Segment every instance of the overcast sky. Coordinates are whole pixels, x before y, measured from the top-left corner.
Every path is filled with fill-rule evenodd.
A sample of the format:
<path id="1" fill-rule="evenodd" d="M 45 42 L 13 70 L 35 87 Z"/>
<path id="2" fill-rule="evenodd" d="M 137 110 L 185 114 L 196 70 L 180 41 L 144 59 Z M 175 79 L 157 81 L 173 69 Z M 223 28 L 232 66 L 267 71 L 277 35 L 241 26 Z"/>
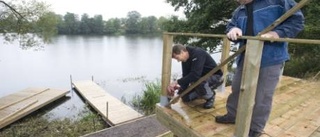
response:
<path id="1" fill-rule="evenodd" d="M 140 13 L 142 17 L 145 17 L 153 15 L 157 17 L 164 16 L 166 17 L 172 15 L 177 15 L 183 17 L 182 11 L 175 12 L 173 7 L 169 4 L 164 1 L 166 0 L 41 0 L 50 5 L 51 8 L 55 13 L 63 15 L 67 12 L 78 14 L 81 18 L 82 13 L 87 13 L 91 17 L 98 14 L 102 15 L 104 20 L 111 18 L 116 18 L 114 17 L 122 18 L 127 17 L 127 13 L 134 10 Z"/>

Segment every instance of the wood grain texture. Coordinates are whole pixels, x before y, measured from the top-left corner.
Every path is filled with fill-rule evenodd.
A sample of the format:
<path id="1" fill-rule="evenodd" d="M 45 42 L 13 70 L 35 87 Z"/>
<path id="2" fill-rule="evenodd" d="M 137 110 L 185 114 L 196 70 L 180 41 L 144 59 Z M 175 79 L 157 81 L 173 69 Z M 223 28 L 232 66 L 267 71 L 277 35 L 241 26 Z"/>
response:
<path id="1" fill-rule="evenodd" d="M 280 83 L 281 83 L 274 95 L 273 106 L 271 114 L 267 124 L 261 137 L 316 137 L 319 135 L 320 121 L 320 82 L 310 81 L 284 76 L 282 76 Z M 172 104 L 170 109 L 168 108 L 157 105 L 156 109 L 157 119 L 177 136 L 193 136 L 216 137 L 229 137 L 234 135 L 235 129 L 235 125 L 231 124 L 219 124 L 214 121 L 215 116 L 222 115 L 226 113 L 225 105 L 227 97 L 231 91 L 230 87 L 226 87 L 226 92 L 218 92 L 216 96 L 216 101 L 213 109 L 203 109 L 202 104 L 205 100 L 199 99 L 189 103 L 184 103 L 180 100 L 176 104 Z"/>
<path id="2" fill-rule="evenodd" d="M 104 90 L 98 85 L 92 81 L 88 80 L 89 81 L 79 81 L 73 82 L 73 84 L 75 88 L 83 98 L 87 101 L 89 105 L 97 111 L 111 126 L 119 124 L 142 117 L 142 115 L 136 111 L 108 93 Z"/>
<path id="3" fill-rule="evenodd" d="M 16 121 L 33 112 L 66 95 L 69 92 L 66 90 L 62 90 L 43 88 L 28 88 L 23 90 L 0 98 L 0 107 L 2 108 L 0 111 L 0 117 L 1 115 L 0 124 L 0 129 Z"/>

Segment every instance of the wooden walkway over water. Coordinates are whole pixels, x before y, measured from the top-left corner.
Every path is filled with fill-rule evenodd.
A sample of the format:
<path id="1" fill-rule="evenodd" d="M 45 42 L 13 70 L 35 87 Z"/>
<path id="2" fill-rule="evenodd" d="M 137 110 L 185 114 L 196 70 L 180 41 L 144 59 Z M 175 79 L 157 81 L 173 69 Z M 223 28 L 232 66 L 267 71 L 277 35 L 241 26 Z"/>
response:
<path id="1" fill-rule="evenodd" d="M 0 129 L 18 120 L 23 117 L 56 100 L 66 95 L 69 92 L 66 90 L 59 90 L 47 88 L 28 88 L 18 92 L 0 98 Z"/>
<path id="2" fill-rule="evenodd" d="M 278 86 L 274 96 L 273 107 L 269 120 L 265 128 L 265 133 L 260 137 L 320 137 L 320 82 L 302 80 L 290 77 L 282 76 L 281 81 Z M 231 124 L 220 124 L 215 122 L 215 116 L 226 114 L 226 99 L 230 92 L 230 87 L 227 87 L 225 92 L 217 94 L 216 101 L 214 108 L 208 110 L 201 107 L 204 100 L 197 100 L 189 104 L 185 104 L 180 101 L 178 103 L 171 105 L 171 109 L 157 105 L 156 112 L 158 120 L 178 136 L 192 136 L 229 137 L 233 136 L 235 125 Z"/>
<path id="3" fill-rule="evenodd" d="M 75 88 L 86 101 L 107 121 L 111 126 L 120 124 L 121 123 L 125 122 L 142 117 L 142 115 L 116 98 L 112 96 L 102 89 L 102 88 L 92 81 L 88 80 L 89 81 L 81 81 L 73 82 L 73 85 Z"/>

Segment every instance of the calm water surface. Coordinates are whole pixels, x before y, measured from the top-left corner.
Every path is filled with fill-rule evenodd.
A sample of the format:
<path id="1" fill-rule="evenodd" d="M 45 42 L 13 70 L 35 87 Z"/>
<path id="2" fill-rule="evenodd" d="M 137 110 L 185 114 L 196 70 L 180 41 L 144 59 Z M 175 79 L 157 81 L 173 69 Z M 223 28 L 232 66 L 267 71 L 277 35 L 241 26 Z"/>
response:
<path id="1" fill-rule="evenodd" d="M 133 95 L 142 93 L 146 81 L 153 81 L 160 80 L 161 76 L 162 60 L 162 49 L 163 43 L 161 37 L 122 36 L 58 36 L 53 39 L 53 43 L 45 45 L 43 50 L 37 51 L 31 49 L 27 50 L 23 50 L 16 44 L 3 44 L 2 38 L 0 38 L 0 97 L 22 90 L 29 87 L 42 87 L 69 90 L 71 89 L 70 80 L 70 74 L 73 81 L 94 79 L 97 83 L 109 93 L 119 99 L 123 97 L 130 101 Z M 72 92 L 67 96 L 72 97 L 49 112 L 51 117 L 74 117 L 77 113 L 82 111 L 84 105 L 77 95 Z M 172 75 L 180 75 L 180 64 L 174 60 L 172 62 Z"/>

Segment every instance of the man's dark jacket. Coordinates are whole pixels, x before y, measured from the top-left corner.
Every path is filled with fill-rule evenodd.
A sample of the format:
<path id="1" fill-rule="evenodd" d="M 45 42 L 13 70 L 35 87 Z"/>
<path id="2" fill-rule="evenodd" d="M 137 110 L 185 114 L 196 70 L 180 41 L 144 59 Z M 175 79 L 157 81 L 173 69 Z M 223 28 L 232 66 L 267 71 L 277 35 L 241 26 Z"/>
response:
<path id="1" fill-rule="evenodd" d="M 195 82 L 210 71 L 217 66 L 216 62 L 214 60 L 210 55 L 209 53 L 208 53 L 204 50 L 198 47 L 187 46 L 186 48 L 189 54 L 189 57 L 187 61 L 186 62 L 182 62 L 182 72 L 183 76 L 181 79 L 177 80 L 178 84 L 181 86 L 181 90 L 185 90 L 191 83 Z M 221 76 L 223 74 L 221 70 L 219 70 L 214 74 L 217 74 Z"/>

